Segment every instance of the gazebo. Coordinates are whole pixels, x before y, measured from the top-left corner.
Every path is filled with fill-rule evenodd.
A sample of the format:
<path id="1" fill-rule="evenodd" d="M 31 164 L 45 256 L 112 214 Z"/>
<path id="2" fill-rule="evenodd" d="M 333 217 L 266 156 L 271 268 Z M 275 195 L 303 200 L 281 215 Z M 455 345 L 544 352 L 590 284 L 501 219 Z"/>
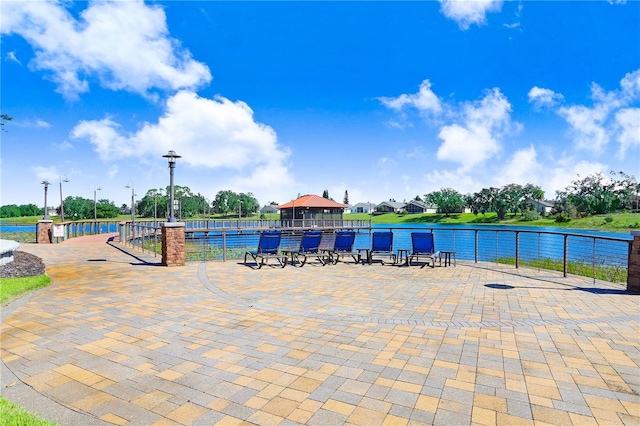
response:
<path id="1" fill-rule="evenodd" d="M 279 206 L 281 224 L 286 224 L 293 220 L 297 221 L 300 220 L 304 221 L 311 220 L 342 220 L 344 209 L 348 206 L 316 195 L 305 195 L 301 197 Z"/>

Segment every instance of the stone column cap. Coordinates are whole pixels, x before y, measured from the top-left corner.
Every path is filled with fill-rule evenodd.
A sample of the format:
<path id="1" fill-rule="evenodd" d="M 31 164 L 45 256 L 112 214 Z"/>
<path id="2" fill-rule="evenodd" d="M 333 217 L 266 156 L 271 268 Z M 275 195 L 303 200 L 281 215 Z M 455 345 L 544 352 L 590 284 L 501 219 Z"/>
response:
<path id="1" fill-rule="evenodd" d="M 636 236 L 640 236 L 640 230 L 633 230 L 629 233 L 631 233 L 631 235 L 635 237 Z"/>
<path id="2" fill-rule="evenodd" d="M 38 223 L 53 223 L 53 220 L 49 220 L 48 218 L 47 220 L 41 219 L 43 220 L 39 220 Z"/>
<path id="3" fill-rule="evenodd" d="M 170 228 L 181 227 L 185 227 L 185 222 L 162 222 L 161 225 L 163 227 Z"/>

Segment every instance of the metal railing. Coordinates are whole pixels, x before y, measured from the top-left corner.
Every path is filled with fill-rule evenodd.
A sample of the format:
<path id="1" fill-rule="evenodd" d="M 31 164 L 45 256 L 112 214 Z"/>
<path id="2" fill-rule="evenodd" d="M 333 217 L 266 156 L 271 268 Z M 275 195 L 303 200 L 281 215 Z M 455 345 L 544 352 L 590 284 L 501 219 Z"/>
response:
<path id="1" fill-rule="evenodd" d="M 525 266 L 539 270 L 553 269 L 562 272 L 565 277 L 569 274 L 577 274 L 613 282 L 626 282 L 629 253 L 632 240 L 630 235 L 609 236 L 596 233 L 551 231 L 534 229 L 447 227 L 416 227 L 372 225 L 367 221 L 349 221 L 297 220 L 293 223 L 282 223 L 278 220 L 191 220 L 185 221 L 185 244 L 187 260 L 220 260 L 237 259 L 243 257 L 245 252 L 256 248 L 260 232 L 267 229 L 279 229 L 283 230 L 282 249 L 294 249 L 298 246 L 304 229 L 321 229 L 325 231 L 321 246 L 329 249 L 332 245 L 332 236 L 335 229 L 353 229 L 357 231 L 354 249 L 371 247 L 371 232 L 389 230 L 394 231 L 394 249 L 411 250 L 411 232 L 434 232 L 436 250 L 456 251 L 456 260 L 479 262 L 489 262 L 511 268 Z M 161 253 L 161 222 L 152 220 L 138 220 L 134 223 L 117 221 L 90 221 L 64 222 L 53 226 L 62 227 L 62 236 L 54 238 L 54 242 L 76 237 L 95 234 L 118 232 L 122 243 L 157 255 Z M 35 225 L 2 223 L 2 235 L 21 242 L 35 242 Z"/>
<path id="2" fill-rule="evenodd" d="M 120 243 L 139 249 L 144 252 L 152 253 L 157 257 L 161 252 L 161 221 L 156 221 L 153 220 L 149 221 L 123 222 L 120 227 Z"/>
<path id="3" fill-rule="evenodd" d="M 539 270 L 557 270 L 565 276 L 575 274 L 613 282 L 626 282 L 631 237 L 622 235 L 618 237 L 583 233 L 515 229 L 477 228 L 377 227 L 370 229 L 358 229 L 354 249 L 371 247 L 371 231 L 391 230 L 394 234 L 394 250 L 402 249 L 411 250 L 411 232 L 433 232 L 436 251 L 455 251 L 456 260 L 494 263 L 494 267 L 501 267 L 518 269 L 525 266 Z M 186 260 L 225 260 L 242 258 L 245 252 L 257 248 L 260 230 L 255 229 L 220 228 L 202 232 L 186 233 Z M 280 249 L 297 249 L 303 230 L 284 230 Z M 331 248 L 333 231 L 325 231 L 320 248 Z"/>

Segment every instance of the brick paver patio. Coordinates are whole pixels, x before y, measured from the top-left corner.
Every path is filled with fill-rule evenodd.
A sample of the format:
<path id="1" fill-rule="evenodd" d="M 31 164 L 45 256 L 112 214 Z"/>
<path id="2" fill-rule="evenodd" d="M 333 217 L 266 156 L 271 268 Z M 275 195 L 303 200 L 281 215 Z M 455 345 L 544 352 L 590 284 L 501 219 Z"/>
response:
<path id="1" fill-rule="evenodd" d="M 78 238 L 59 245 L 24 245 L 20 248 L 43 258 L 53 285 L 2 308 L 1 348 L 3 396 L 62 424 L 132 424 L 137 425 L 204 424 L 283 424 L 340 425 L 344 424 L 541 425 L 640 424 L 640 298 L 625 293 L 624 286 L 578 277 L 564 278 L 550 271 L 524 270 L 458 261 L 456 267 L 431 268 L 344 264 L 321 266 L 252 269 L 235 261 L 188 264 L 180 269 L 157 266 L 160 259 L 128 249 L 103 237 Z"/>

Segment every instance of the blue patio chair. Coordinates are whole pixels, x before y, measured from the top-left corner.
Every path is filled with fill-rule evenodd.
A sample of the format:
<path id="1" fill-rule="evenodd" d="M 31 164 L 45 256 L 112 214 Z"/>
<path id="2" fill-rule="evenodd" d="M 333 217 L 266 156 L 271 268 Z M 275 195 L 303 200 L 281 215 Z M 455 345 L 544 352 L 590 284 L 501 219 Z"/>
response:
<path id="1" fill-rule="evenodd" d="M 281 231 L 265 231 L 260 234 L 260 237 L 257 250 L 253 251 L 246 251 L 244 259 L 245 266 L 247 263 L 247 257 L 251 256 L 256 264 L 257 264 L 259 269 L 267 263 L 268 259 L 273 258 L 277 259 L 281 267 L 285 268 L 287 261 L 287 256 L 278 253 L 281 239 Z"/>
<path id="2" fill-rule="evenodd" d="M 291 265 L 302 267 L 307 261 L 308 257 L 316 257 L 323 266 L 326 264 L 325 257 L 329 260 L 327 255 L 322 253 L 319 248 L 320 242 L 322 237 L 323 231 L 305 231 L 300 242 L 300 247 L 296 250 L 292 250 L 282 251 L 286 255 L 291 255 Z"/>
<path id="3" fill-rule="evenodd" d="M 388 255 L 393 264 L 397 263 L 397 259 L 396 255 L 393 251 L 393 232 L 389 231 L 390 232 L 373 232 L 372 237 L 372 246 L 368 253 L 368 257 L 367 261 L 370 265 L 373 260 L 373 256 L 382 254 L 384 255 Z M 382 264 L 385 264 L 384 260 L 382 260 Z"/>
<path id="4" fill-rule="evenodd" d="M 361 253 L 352 251 L 355 240 L 355 231 L 338 231 L 335 235 L 335 240 L 333 250 L 326 250 L 329 256 L 329 259 L 334 265 L 337 264 L 341 257 L 347 256 L 351 256 L 357 264 L 361 262 Z"/>
<path id="5" fill-rule="evenodd" d="M 417 262 L 421 257 L 426 258 L 426 262 L 423 267 L 427 264 L 431 263 L 431 267 L 435 268 L 435 260 L 439 257 L 439 252 L 436 252 L 434 248 L 434 237 L 432 232 L 411 232 L 412 248 L 412 253 L 407 257 L 407 262 L 410 266 L 414 258 Z"/>

